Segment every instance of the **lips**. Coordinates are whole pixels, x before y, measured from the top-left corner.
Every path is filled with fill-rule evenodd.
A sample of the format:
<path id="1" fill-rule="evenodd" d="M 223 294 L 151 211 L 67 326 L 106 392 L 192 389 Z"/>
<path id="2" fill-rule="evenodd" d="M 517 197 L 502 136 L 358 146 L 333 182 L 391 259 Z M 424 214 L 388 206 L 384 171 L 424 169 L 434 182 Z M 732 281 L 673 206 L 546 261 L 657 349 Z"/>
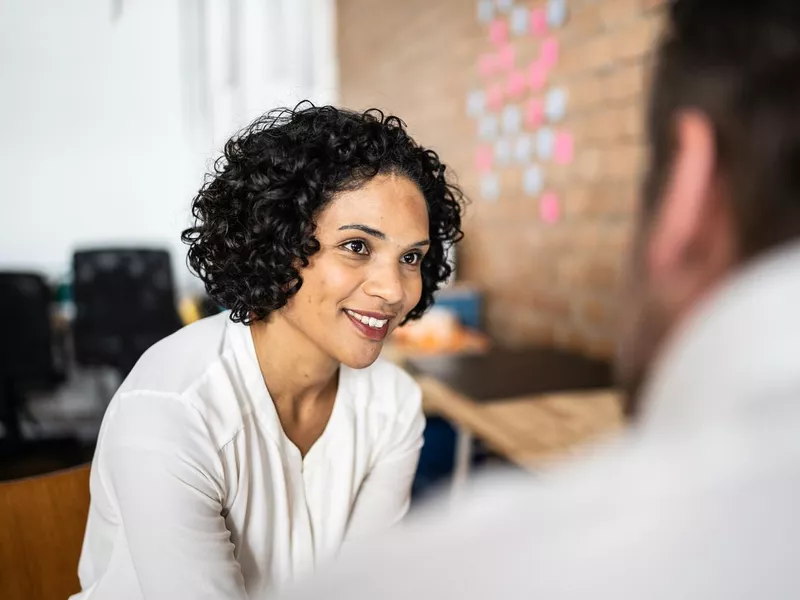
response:
<path id="1" fill-rule="evenodd" d="M 390 315 L 383 315 L 376 313 L 364 313 L 346 309 L 344 313 L 358 331 L 368 339 L 375 341 L 381 341 L 387 336 L 391 319 Z"/>

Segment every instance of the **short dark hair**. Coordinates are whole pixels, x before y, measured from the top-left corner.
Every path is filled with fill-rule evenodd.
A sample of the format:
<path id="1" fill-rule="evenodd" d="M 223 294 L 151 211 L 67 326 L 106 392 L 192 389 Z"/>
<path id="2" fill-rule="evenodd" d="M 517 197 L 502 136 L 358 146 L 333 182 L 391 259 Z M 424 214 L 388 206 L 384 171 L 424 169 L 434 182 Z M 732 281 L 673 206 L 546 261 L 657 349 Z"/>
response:
<path id="1" fill-rule="evenodd" d="M 433 303 L 434 293 L 452 272 L 447 257 L 448 248 L 464 237 L 460 226 L 465 199 L 460 189 L 448 179 L 449 171 L 433 150 L 421 147 L 409 135 L 403 122 L 374 108 L 362 113 L 303 102 L 293 109 L 283 108 L 268 112 L 230 139 L 192 203 L 193 225 L 182 232 L 182 240 L 189 246 L 187 263 L 192 271 L 204 282 L 207 293 L 216 302 L 231 311 L 231 320 L 246 323 L 267 318 L 272 312 L 282 308 L 304 283 L 298 266 L 308 266 L 310 257 L 321 248 L 315 236 L 315 217 L 337 192 L 356 189 L 380 173 L 406 176 L 419 187 L 428 205 L 430 247 L 421 265 L 422 291 L 420 302 L 408 313 L 406 320 L 419 318 Z"/>
<path id="2" fill-rule="evenodd" d="M 682 109 L 697 109 L 708 117 L 714 129 L 720 171 L 727 186 L 743 259 L 800 235 L 800 57 L 800 0 L 674 0 L 668 3 L 666 28 L 657 47 L 647 122 L 651 154 L 644 192 L 646 214 L 652 213 L 665 184 L 675 151 L 674 116 Z"/>

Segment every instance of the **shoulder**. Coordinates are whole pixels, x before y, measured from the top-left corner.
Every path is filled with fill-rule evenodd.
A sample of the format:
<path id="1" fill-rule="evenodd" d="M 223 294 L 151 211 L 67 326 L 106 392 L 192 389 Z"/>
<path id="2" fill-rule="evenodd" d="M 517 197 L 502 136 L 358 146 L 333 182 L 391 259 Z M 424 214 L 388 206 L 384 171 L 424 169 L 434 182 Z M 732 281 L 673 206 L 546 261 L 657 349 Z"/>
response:
<path id="1" fill-rule="evenodd" d="M 183 328 L 153 345 L 141 357 L 120 388 L 120 392 L 147 391 L 182 394 L 205 375 L 221 358 L 224 353 L 228 317 L 226 312 L 196 322 Z"/>
<path id="2" fill-rule="evenodd" d="M 231 328 L 244 326 L 229 323 L 227 312 L 197 322 L 184 328 L 154 345 L 144 353 L 113 398 L 104 420 L 104 427 L 115 430 L 115 435 L 138 439 L 143 443 L 160 437 L 168 441 L 195 436 L 195 442 L 202 436 L 219 449 L 240 431 L 248 414 L 247 402 L 241 398 L 242 380 L 241 357 L 237 356 L 230 338 Z"/>
<path id="3" fill-rule="evenodd" d="M 102 504 L 118 505 L 120 494 L 131 493 L 132 488 L 147 488 L 147 493 L 166 494 L 173 484 L 190 482 L 193 489 L 212 498 L 221 499 L 225 496 L 226 476 L 222 439 L 199 410 L 179 394 L 147 391 L 133 391 L 115 396 L 108 408 L 101 427 L 92 464 L 92 497 Z"/>
<path id="4" fill-rule="evenodd" d="M 201 411 L 180 394 L 148 391 L 133 391 L 117 394 L 110 404 L 104 418 L 98 442 L 98 449 L 111 446 L 173 452 L 196 445 L 214 445 L 210 434 L 208 425 Z"/>

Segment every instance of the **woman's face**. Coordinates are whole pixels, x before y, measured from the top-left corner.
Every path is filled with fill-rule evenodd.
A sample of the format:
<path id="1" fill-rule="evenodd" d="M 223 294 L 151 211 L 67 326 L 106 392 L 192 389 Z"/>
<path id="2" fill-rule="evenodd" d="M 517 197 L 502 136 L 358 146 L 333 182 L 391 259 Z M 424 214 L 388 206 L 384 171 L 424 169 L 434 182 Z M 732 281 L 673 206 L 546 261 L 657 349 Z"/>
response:
<path id="1" fill-rule="evenodd" d="M 429 226 L 426 202 L 419 188 L 405 176 L 379 175 L 357 190 L 338 193 L 317 217 L 316 234 L 321 250 L 311 257 L 309 266 L 301 271 L 303 286 L 281 311 L 283 318 L 323 352 L 335 360 L 353 368 L 366 368 L 378 358 L 385 338 L 419 302 L 422 288 L 421 263 L 429 247 Z"/>

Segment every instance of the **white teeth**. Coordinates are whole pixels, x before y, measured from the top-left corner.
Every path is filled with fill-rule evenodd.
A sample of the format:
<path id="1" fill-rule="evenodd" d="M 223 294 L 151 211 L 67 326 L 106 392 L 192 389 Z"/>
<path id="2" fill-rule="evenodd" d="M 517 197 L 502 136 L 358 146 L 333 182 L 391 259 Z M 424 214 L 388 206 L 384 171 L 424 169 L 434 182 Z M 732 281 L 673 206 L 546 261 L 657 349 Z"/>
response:
<path id="1" fill-rule="evenodd" d="M 378 319 L 362 315 L 350 310 L 345 311 L 351 316 L 368 326 L 375 329 L 380 329 L 384 327 L 388 321 L 388 319 Z"/>

